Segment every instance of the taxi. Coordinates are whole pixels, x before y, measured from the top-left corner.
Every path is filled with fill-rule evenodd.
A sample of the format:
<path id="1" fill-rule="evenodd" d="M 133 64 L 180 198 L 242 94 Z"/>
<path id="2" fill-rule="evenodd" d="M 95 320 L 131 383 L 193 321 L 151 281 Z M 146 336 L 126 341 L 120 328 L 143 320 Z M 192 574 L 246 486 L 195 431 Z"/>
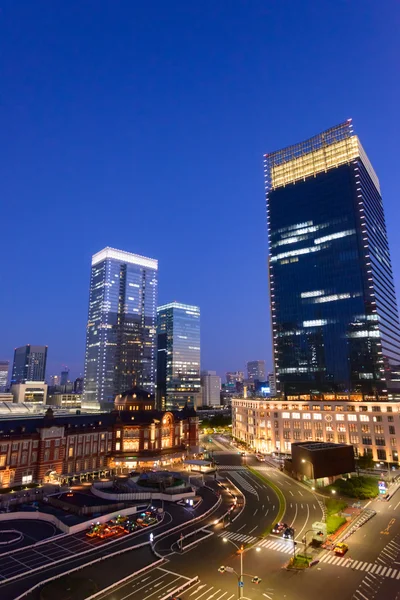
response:
<path id="1" fill-rule="evenodd" d="M 334 553 L 338 556 L 344 556 L 348 550 L 349 548 L 347 544 L 341 542 L 341 543 L 336 544 L 334 548 Z"/>

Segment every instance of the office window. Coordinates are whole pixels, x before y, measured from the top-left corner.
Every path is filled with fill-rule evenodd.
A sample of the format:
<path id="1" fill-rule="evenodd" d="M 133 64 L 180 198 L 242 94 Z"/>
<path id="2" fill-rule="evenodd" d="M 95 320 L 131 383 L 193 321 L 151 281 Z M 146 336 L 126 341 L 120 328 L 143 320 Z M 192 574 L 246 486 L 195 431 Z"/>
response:
<path id="1" fill-rule="evenodd" d="M 293 428 L 295 429 L 299 429 L 301 428 L 301 424 L 300 420 L 297 420 L 293 421 Z"/>
<path id="2" fill-rule="evenodd" d="M 306 430 L 311 430 L 312 428 L 312 423 L 308 421 L 304 422 L 303 423 L 303 429 Z"/>
<path id="3" fill-rule="evenodd" d="M 17 451 L 18 449 L 18 443 L 14 442 L 12 445 L 12 451 Z"/>
<path id="4" fill-rule="evenodd" d="M 389 406 L 386 408 L 386 412 L 393 412 L 393 408 L 390 406 Z"/>
<path id="5" fill-rule="evenodd" d="M 359 436 L 357 435 L 350 435 L 350 443 L 353 444 L 359 444 Z"/>
<path id="6" fill-rule="evenodd" d="M 21 459 L 21 465 L 23 465 L 27 464 L 27 452 L 22 452 Z"/>
<path id="7" fill-rule="evenodd" d="M 59 459 L 59 448 L 55 448 L 54 451 L 54 459 L 57 460 Z"/>
<path id="8" fill-rule="evenodd" d="M 45 442 L 45 446 L 46 448 L 50 448 L 51 444 L 51 441 L 50 440 L 46 440 Z"/>
<path id="9" fill-rule="evenodd" d="M 0 450 L 2 453 L 6 453 L 8 449 L 8 445 L 6 444 L 1 444 L 0 449 Z"/>
<path id="10" fill-rule="evenodd" d="M 299 431 L 295 431 L 294 430 L 293 435 L 294 440 L 299 441 L 302 439 L 301 432 Z"/>
<path id="11" fill-rule="evenodd" d="M 386 450 L 384 449 L 377 449 L 377 456 L 379 460 L 384 460 L 384 462 L 387 458 L 386 454 Z"/>
<path id="12" fill-rule="evenodd" d="M 392 416 L 388 416 L 388 422 L 393 422 L 394 421 L 394 417 Z"/>
<path id="13" fill-rule="evenodd" d="M 322 420 L 322 415 L 318 413 L 317 414 L 313 414 L 313 419 L 316 420 Z"/>
<path id="14" fill-rule="evenodd" d="M 341 412 L 344 410 L 344 406 L 342 405 L 336 405 L 335 408 L 336 411 Z"/>
<path id="15" fill-rule="evenodd" d="M 334 433 L 328 432 L 326 435 L 326 442 L 334 442 Z"/>
<path id="16" fill-rule="evenodd" d="M 55 441 L 55 447 L 59 447 L 60 445 L 60 441 L 61 440 L 57 439 Z"/>
<path id="17" fill-rule="evenodd" d="M 349 421 L 357 421 L 357 415 L 347 415 L 348 422 Z"/>
<path id="18" fill-rule="evenodd" d="M 291 434 L 290 431 L 283 431 L 283 438 L 287 440 L 289 440 L 291 438 Z"/>
<path id="19" fill-rule="evenodd" d="M 282 414 L 282 418 L 285 419 L 290 419 L 290 415 L 291 416 L 289 412 L 283 412 Z"/>
<path id="20" fill-rule="evenodd" d="M 292 414 L 292 418 L 295 419 L 300 419 L 300 413 L 297 412 L 293 412 Z"/>
<path id="21" fill-rule="evenodd" d="M 368 425 L 362 425 L 361 428 L 362 433 L 370 433 L 370 426 Z"/>
<path id="22" fill-rule="evenodd" d="M 381 412 L 381 407 L 379 406 L 373 406 L 372 408 L 372 412 Z"/>
<path id="23" fill-rule="evenodd" d="M 349 432 L 356 432 L 358 431 L 358 427 L 357 424 L 353 423 L 350 423 L 348 427 L 349 428 Z"/>
<path id="24" fill-rule="evenodd" d="M 38 448 L 38 440 L 34 440 L 32 446 L 34 448 Z"/>
<path id="25" fill-rule="evenodd" d="M 117 430 L 116 433 L 116 438 L 120 438 L 121 436 L 121 430 Z"/>
<path id="26" fill-rule="evenodd" d="M 370 419 L 368 415 L 360 415 L 360 421 L 365 422 L 369 422 Z"/>
<path id="27" fill-rule="evenodd" d="M 37 452 L 35 451 L 36 452 L 32 452 L 31 457 L 31 463 L 35 463 L 37 460 Z"/>
<path id="28" fill-rule="evenodd" d="M 386 445 L 385 440 L 385 438 L 381 436 L 377 437 L 376 435 L 375 440 L 375 444 L 378 446 L 384 446 Z"/>
<path id="29" fill-rule="evenodd" d="M 346 443 L 346 434 L 342 433 L 339 433 L 338 436 L 338 443 Z"/>
<path id="30" fill-rule="evenodd" d="M 355 412 L 355 406 L 351 405 L 347 405 L 346 409 L 348 413 L 349 412 Z"/>
<path id="31" fill-rule="evenodd" d="M 44 461 L 49 461 L 50 457 L 50 452 L 49 450 L 45 450 L 44 455 Z"/>
<path id="32" fill-rule="evenodd" d="M 29 446 L 29 441 L 24 441 L 22 446 L 23 450 L 27 450 Z"/>
<path id="33" fill-rule="evenodd" d="M 374 429 L 375 434 L 382 434 L 384 433 L 383 426 L 381 425 L 376 425 L 375 424 Z"/>
<path id="34" fill-rule="evenodd" d="M 302 417 L 304 418 L 302 419 L 311 419 L 311 414 L 309 413 L 303 413 Z"/>
<path id="35" fill-rule="evenodd" d="M 336 421 L 343 421 L 345 420 L 345 416 L 342 414 L 336 414 Z"/>
<path id="36" fill-rule="evenodd" d="M 397 442 L 396 438 L 390 438 L 390 444 L 392 447 L 396 447 L 397 446 Z"/>
<path id="37" fill-rule="evenodd" d="M 372 438 L 369 436 L 362 436 L 362 444 L 365 445 L 372 445 Z"/>
<path id="38" fill-rule="evenodd" d="M 289 420 L 284 420 L 283 423 L 283 427 L 286 429 L 290 429 L 291 423 L 291 421 Z"/>
<path id="39" fill-rule="evenodd" d="M 0 467 L 4 467 L 6 464 L 6 455 L 1 455 L 0 458 Z"/>
<path id="40" fill-rule="evenodd" d="M 389 434 L 393 435 L 394 433 L 395 435 L 395 427 L 393 426 L 389 426 Z"/>
<path id="41" fill-rule="evenodd" d="M 73 457 L 74 453 L 74 451 L 73 447 L 69 447 L 68 452 L 68 457 Z"/>

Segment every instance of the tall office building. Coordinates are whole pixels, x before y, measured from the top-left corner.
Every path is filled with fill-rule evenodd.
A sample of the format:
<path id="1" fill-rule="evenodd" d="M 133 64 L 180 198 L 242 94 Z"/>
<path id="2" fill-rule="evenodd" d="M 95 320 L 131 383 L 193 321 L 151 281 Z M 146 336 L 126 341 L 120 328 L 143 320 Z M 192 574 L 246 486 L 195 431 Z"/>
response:
<path id="1" fill-rule="evenodd" d="M 221 406 L 221 379 L 216 373 L 216 371 L 201 371 L 202 406 Z"/>
<path id="2" fill-rule="evenodd" d="M 278 391 L 286 395 L 301 393 L 358 393 L 360 398 L 384 399 L 400 390 L 400 328 L 383 207 L 378 179 L 349 120 L 307 140 L 265 156 L 269 249 L 269 276 L 275 372 Z"/>
<path id="3" fill-rule="evenodd" d="M 44 382 L 45 378 L 47 355 L 47 346 L 40 346 L 26 345 L 15 349 L 11 383 L 24 383 L 27 381 L 39 381 Z"/>
<path id="4" fill-rule="evenodd" d="M 89 310 L 86 341 L 83 408 L 101 408 L 106 410 L 113 409 L 115 396 L 136 386 L 155 393 L 156 345 L 156 310 L 158 261 L 153 259 L 108 247 L 93 255 L 92 261 L 89 302 Z"/>
<path id="5" fill-rule="evenodd" d="M 157 402 L 159 408 L 171 409 L 182 408 L 186 405 L 196 408 L 201 402 L 200 395 L 200 311 L 199 307 L 173 302 L 157 308 L 157 333 L 158 343 L 157 366 Z"/>
<path id="6" fill-rule="evenodd" d="M 6 390 L 8 382 L 9 362 L 10 361 L 0 361 L 0 392 L 4 392 Z"/>
<path id="7" fill-rule="evenodd" d="M 275 373 L 269 373 L 268 376 L 268 382 L 270 390 L 270 396 L 272 397 L 276 396 L 277 391 L 276 388 Z"/>
<path id="8" fill-rule="evenodd" d="M 252 382 L 257 381 L 262 382 L 266 381 L 266 377 L 265 360 L 259 360 L 257 361 L 251 361 L 247 362 L 247 378 Z"/>
<path id="9" fill-rule="evenodd" d="M 66 386 L 68 382 L 69 378 L 69 368 L 67 367 L 63 367 L 63 370 L 61 371 L 60 384 L 62 386 Z"/>
<path id="10" fill-rule="evenodd" d="M 226 383 L 229 384 L 243 383 L 244 379 L 244 373 L 240 371 L 235 371 L 237 372 L 226 372 Z"/>

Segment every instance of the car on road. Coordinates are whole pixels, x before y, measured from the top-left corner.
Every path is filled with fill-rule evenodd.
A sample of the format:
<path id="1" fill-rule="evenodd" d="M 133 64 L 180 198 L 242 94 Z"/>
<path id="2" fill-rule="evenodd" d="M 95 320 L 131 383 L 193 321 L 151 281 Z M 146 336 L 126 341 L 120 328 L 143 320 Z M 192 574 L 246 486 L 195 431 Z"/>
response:
<path id="1" fill-rule="evenodd" d="M 348 550 L 349 548 L 347 544 L 343 543 L 337 543 L 335 547 L 334 548 L 334 553 L 338 556 L 344 556 Z"/>
<path id="2" fill-rule="evenodd" d="M 261 454 L 256 454 L 256 457 L 258 461 L 263 462 L 265 461 L 265 457 Z"/>
<path id="3" fill-rule="evenodd" d="M 274 534 L 279 534 L 281 533 L 288 528 L 288 526 L 287 524 L 282 522 L 279 522 L 273 527 L 272 532 Z"/>
<path id="4" fill-rule="evenodd" d="M 284 530 L 283 534 L 283 538 L 286 539 L 293 539 L 294 537 L 294 530 L 292 527 L 288 527 Z"/>

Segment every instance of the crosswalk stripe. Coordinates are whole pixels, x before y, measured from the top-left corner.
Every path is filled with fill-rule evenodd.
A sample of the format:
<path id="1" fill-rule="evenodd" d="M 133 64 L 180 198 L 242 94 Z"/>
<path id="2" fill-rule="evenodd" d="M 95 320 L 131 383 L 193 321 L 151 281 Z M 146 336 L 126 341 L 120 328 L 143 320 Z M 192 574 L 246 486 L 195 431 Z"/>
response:
<path id="1" fill-rule="evenodd" d="M 365 570 L 366 567 L 368 563 L 362 563 L 361 568 L 360 566 L 360 570 Z"/>
<path id="2" fill-rule="evenodd" d="M 397 575 L 396 579 L 400 579 L 400 570 Z"/>
<path id="3" fill-rule="evenodd" d="M 361 564 L 361 561 L 355 561 L 354 563 L 353 561 L 352 568 L 358 569 L 358 565 Z"/>
<path id="4" fill-rule="evenodd" d="M 373 566 L 370 572 L 371 574 L 374 573 L 375 570 L 376 572 L 377 566 L 378 565 L 373 565 Z"/>
<path id="5" fill-rule="evenodd" d="M 381 575 L 383 576 L 387 570 L 387 567 L 383 567 L 383 569 L 380 574 Z"/>
<path id="6" fill-rule="evenodd" d="M 376 569 L 376 574 L 380 574 L 380 572 L 382 568 L 382 566 L 378 566 L 377 571 Z"/>
<path id="7" fill-rule="evenodd" d="M 391 578 L 395 578 L 398 572 L 397 569 L 393 569 L 393 571 L 391 575 Z"/>

